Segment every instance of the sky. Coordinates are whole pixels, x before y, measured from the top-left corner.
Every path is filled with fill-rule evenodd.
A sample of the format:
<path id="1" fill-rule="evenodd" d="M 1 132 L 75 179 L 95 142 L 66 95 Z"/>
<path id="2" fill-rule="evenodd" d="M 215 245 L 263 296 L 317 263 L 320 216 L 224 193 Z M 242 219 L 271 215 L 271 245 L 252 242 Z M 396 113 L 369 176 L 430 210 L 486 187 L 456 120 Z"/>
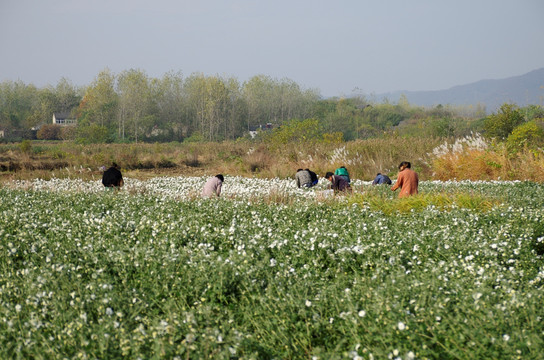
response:
<path id="1" fill-rule="evenodd" d="M 0 81 L 20 81 L 40 87 L 55 85 L 63 78 L 78 86 L 90 85 L 102 70 L 108 69 L 115 74 L 131 69 L 143 70 L 148 76 L 159 78 L 172 70 L 186 76 L 197 73 L 213 76 L 234 77 L 242 83 L 257 75 L 293 80 L 304 89 L 317 89 L 323 97 L 375 94 L 397 91 L 441 90 L 486 79 L 500 79 L 521 75 L 544 66 L 544 0 L 239 0 L 0 0 Z"/>

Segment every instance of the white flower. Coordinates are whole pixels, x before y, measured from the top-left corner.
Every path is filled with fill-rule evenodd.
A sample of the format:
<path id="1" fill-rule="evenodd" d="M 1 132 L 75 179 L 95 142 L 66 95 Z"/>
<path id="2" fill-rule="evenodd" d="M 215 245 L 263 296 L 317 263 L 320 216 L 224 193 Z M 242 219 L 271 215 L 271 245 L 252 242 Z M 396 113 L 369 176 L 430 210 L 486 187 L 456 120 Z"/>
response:
<path id="1" fill-rule="evenodd" d="M 19 304 L 18 303 L 15 307 L 16 312 L 20 312 L 22 308 L 23 307 Z"/>
<path id="2" fill-rule="evenodd" d="M 406 325 L 402 322 L 398 322 L 397 326 L 399 330 L 401 330 L 402 331 L 406 329 Z"/>
<path id="3" fill-rule="evenodd" d="M 366 315 L 366 311 L 364 310 L 360 310 L 358 313 L 359 317 L 365 317 Z"/>
<path id="4" fill-rule="evenodd" d="M 307 307 L 311 307 L 312 306 L 312 302 L 310 300 L 306 300 L 305 304 Z"/>
<path id="5" fill-rule="evenodd" d="M 503 340 L 506 342 L 510 340 L 510 336 L 508 334 L 504 334 L 503 336 Z"/>
<path id="6" fill-rule="evenodd" d="M 409 351 L 406 355 L 406 359 L 408 360 L 412 360 L 415 359 L 415 354 L 411 351 Z"/>

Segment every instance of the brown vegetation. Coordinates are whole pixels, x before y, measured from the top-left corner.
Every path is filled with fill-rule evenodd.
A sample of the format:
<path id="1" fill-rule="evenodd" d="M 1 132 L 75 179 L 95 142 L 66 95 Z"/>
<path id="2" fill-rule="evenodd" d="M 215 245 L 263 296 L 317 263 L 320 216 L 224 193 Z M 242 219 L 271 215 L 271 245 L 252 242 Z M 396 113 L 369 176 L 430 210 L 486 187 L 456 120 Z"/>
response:
<path id="1" fill-rule="evenodd" d="M 113 162 L 119 163 L 127 177 L 146 178 L 157 176 L 201 176 L 219 173 L 264 178 L 283 178 L 292 177 L 297 168 L 310 168 L 321 176 L 342 165 L 347 166 L 353 179 L 372 180 L 378 171 L 396 178 L 398 164 L 402 161 L 410 161 L 422 180 L 435 179 L 469 179 L 473 180 L 512 179 L 544 181 L 544 154 L 534 150 L 521 151 L 512 156 L 502 147 L 483 150 L 467 149 L 461 153 L 432 154 L 434 150 L 444 139 L 391 137 L 378 139 L 360 140 L 342 143 L 290 144 L 273 149 L 265 144 L 246 141 L 211 143 L 167 143 L 97 144 L 83 145 L 70 142 L 35 141 L 30 143 L 0 144 L 0 175 L 3 180 L 33 178 L 74 177 L 99 179 L 102 172 L 101 167 L 108 166 Z"/>

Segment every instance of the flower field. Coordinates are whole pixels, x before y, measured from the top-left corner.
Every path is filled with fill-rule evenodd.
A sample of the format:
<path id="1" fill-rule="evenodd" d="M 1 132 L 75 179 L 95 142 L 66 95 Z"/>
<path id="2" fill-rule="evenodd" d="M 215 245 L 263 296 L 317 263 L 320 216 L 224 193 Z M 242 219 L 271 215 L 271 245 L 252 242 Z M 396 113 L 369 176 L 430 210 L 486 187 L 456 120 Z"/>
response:
<path id="1" fill-rule="evenodd" d="M 356 181 L 354 196 L 323 197 L 324 181 L 315 189 L 297 189 L 292 180 L 226 177 L 221 199 L 203 199 L 198 196 L 206 178 L 165 177 L 142 181 L 125 178 L 125 188 L 118 192 L 105 191 L 99 181 L 63 180 L 13 182 L 0 187 L 0 359 L 14 359 L 446 359 L 539 359 L 544 348 L 544 185 L 530 182 L 421 182 L 419 199 L 435 194 L 453 200 L 469 197 L 484 199 L 489 206 L 480 207 L 454 201 L 414 208 L 408 211 L 379 211 L 379 201 L 400 207 L 410 202 L 387 189 Z"/>

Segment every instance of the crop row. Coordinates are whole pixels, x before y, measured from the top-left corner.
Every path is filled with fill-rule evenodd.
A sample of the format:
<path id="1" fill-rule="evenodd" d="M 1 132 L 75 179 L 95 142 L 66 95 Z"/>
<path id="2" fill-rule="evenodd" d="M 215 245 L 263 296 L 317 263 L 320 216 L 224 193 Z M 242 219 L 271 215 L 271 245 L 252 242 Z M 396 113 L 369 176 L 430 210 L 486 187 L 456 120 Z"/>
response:
<path id="1" fill-rule="evenodd" d="M 319 202 L 315 191 L 297 190 L 292 181 L 227 178 L 224 198 L 210 200 L 188 195 L 197 192 L 205 178 L 163 178 L 140 182 L 127 180 L 127 189 L 118 193 L 104 192 L 99 183 L 70 180 L 36 181 L 0 189 L 0 358 L 296 358 L 409 359 L 538 358 L 544 345 L 544 328 L 542 324 L 544 293 L 544 211 L 541 204 L 544 186 L 532 183 L 423 182 L 420 190 L 424 193 L 464 192 L 496 199 L 496 205 L 484 212 L 453 206 L 446 210 L 431 206 L 416 212 L 386 214 L 343 198 Z M 288 204 L 257 201 L 256 196 L 269 196 L 271 190 L 284 191 L 299 200 Z M 357 185 L 364 194 L 386 191 L 361 182 Z"/>

